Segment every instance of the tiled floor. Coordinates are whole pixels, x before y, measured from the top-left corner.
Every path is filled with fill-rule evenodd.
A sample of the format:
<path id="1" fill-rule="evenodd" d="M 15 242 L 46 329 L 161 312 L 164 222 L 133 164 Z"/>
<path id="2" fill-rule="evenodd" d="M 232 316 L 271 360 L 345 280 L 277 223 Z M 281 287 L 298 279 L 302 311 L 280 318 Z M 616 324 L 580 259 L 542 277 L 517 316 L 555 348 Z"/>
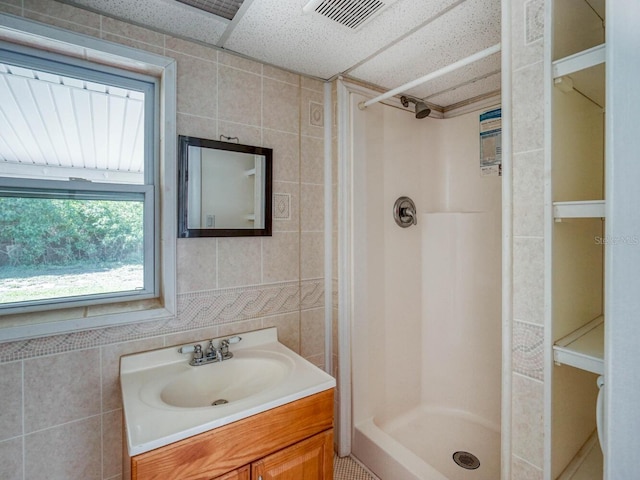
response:
<path id="1" fill-rule="evenodd" d="M 375 478 L 368 474 L 355 460 L 350 457 L 345 457 L 341 458 L 335 455 L 334 460 L 334 480 L 375 480 Z"/>

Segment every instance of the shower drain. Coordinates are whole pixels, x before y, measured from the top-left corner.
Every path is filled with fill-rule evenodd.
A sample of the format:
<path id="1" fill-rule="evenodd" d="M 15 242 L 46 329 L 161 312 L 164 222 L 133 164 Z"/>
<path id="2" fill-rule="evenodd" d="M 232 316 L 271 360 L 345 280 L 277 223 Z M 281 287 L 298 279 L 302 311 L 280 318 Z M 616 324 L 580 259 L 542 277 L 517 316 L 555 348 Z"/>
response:
<path id="1" fill-rule="evenodd" d="M 461 467 L 465 469 L 472 470 L 476 469 L 480 466 L 480 462 L 478 458 L 474 455 L 468 452 L 462 451 L 458 451 L 453 454 L 453 459 L 456 464 Z"/>

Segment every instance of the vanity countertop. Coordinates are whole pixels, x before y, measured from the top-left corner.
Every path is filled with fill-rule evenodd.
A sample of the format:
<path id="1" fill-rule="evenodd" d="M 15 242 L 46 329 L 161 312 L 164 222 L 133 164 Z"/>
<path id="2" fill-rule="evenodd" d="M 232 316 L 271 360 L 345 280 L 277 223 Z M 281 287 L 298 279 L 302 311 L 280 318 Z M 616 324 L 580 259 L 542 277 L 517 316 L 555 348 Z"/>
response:
<path id="1" fill-rule="evenodd" d="M 124 356 L 120 363 L 120 378 L 123 402 L 127 447 L 131 457 L 300 399 L 335 387 L 336 383 L 334 378 L 277 341 L 277 328 L 269 328 L 241 334 L 242 341 L 229 347 L 234 357 L 222 362 L 194 367 L 188 364 L 192 354 L 181 354 L 178 346 Z M 219 394 L 231 398 L 226 404 L 200 406 L 198 399 L 217 383 L 229 383 L 229 389 L 223 384 Z M 246 366 L 257 370 L 246 375 L 239 375 Z M 205 349 L 209 342 L 197 342 Z"/>

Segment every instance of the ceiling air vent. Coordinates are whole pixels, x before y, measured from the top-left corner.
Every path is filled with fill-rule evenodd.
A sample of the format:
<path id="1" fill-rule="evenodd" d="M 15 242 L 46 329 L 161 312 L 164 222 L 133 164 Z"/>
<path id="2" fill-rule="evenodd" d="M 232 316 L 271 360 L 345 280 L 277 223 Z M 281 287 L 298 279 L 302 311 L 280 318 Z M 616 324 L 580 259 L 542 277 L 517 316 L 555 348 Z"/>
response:
<path id="1" fill-rule="evenodd" d="M 232 20 L 242 4 L 244 0 L 176 0 L 179 2 L 207 12 L 224 18 L 230 20 Z"/>
<path id="2" fill-rule="evenodd" d="M 357 29 L 387 7 L 390 3 L 394 3 L 397 0 L 393 0 L 384 2 L 380 0 L 311 0 L 302 8 L 306 12 L 315 12 L 329 19 L 353 30 Z"/>

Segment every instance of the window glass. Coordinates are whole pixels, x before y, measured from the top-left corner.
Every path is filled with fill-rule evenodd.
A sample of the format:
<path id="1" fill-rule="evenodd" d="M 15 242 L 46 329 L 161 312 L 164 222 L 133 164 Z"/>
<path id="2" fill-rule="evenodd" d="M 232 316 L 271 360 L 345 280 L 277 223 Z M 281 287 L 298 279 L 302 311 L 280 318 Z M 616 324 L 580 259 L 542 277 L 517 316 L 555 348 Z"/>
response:
<path id="1" fill-rule="evenodd" d="M 155 222 L 154 129 L 154 82 L 123 71 L 51 60 L 0 50 L 0 151 L 0 311 L 63 307 L 155 297 L 157 283 Z"/>

